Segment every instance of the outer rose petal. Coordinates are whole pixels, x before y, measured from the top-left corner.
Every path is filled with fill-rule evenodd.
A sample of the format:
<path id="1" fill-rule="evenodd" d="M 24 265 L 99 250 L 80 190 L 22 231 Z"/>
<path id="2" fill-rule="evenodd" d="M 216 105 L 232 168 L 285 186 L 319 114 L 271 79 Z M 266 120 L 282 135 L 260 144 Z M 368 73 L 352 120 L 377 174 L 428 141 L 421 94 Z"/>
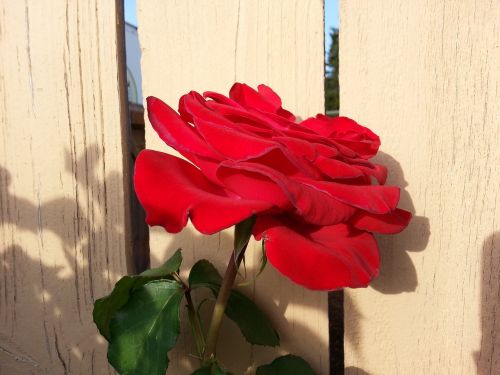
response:
<path id="1" fill-rule="evenodd" d="M 258 85 L 258 92 L 269 101 L 274 103 L 278 108 L 276 114 L 287 119 L 291 121 L 295 121 L 295 116 L 290 112 L 282 108 L 282 103 L 281 99 L 278 94 L 273 91 L 270 87 L 263 84 Z"/>
<path id="2" fill-rule="evenodd" d="M 207 103 L 203 97 L 197 92 L 192 91 L 187 94 L 182 96 L 179 102 L 179 111 L 188 121 L 195 122 L 197 118 L 223 125 L 229 126 L 229 127 L 233 126 L 233 122 L 227 119 L 223 116 L 217 112 L 208 107 Z"/>
<path id="3" fill-rule="evenodd" d="M 267 112 L 274 113 L 281 107 L 281 103 L 276 102 L 276 98 L 269 95 L 263 95 L 252 88 L 245 84 L 240 83 L 236 83 L 231 87 L 229 95 L 231 99 L 237 102 L 241 105 L 247 108 L 252 108 L 257 109 L 261 111 Z"/>
<path id="4" fill-rule="evenodd" d="M 185 151 L 199 155 L 213 157 L 217 157 L 213 149 L 207 145 L 203 138 L 197 133 L 196 129 L 188 124 L 170 107 L 159 99 L 149 96 L 147 100 L 148 117 L 153 127 L 163 141 L 168 145 L 181 152 Z"/>
<path id="5" fill-rule="evenodd" d="M 241 124 L 246 124 L 251 125 L 253 129 L 252 133 L 258 133 L 264 132 L 270 135 L 280 135 L 284 129 L 287 129 L 287 127 L 272 119 L 260 112 L 254 111 L 250 111 L 241 107 L 237 107 L 221 104 L 215 101 L 206 101 L 207 107 L 217 112 L 223 116 L 228 120 L 239 126 Z"/>
<path id="6" fill-rule="evenodd" d="M 330 158 L 326 158 L 320 155 L 315 161 L 314 164 L 317 167 L 327 176 L 333 179 L 347 179 L 356 178 L 364 174 L 363 172 L 355 166 L 345 163 L 339 160 Z"/>
<path id="7" fill-rule="evenodd" d="M 285 211 L 292 211 L 306 222 L 317 225 L 331 225 L 346 221 L 355 214 L 356 208 L 333 197 L 326 192 L 294 180 L 273 169 L 266 166 L 248 162 L 240 162 L 236 163 L 222 162 L 217 172 L 217 177 L 226 188 L 239 196 L 250 199 L 271 201 L 276 206 Z"/>
<path id="8" fill-rule="evenodd" d="M 265 242 L 265 250 L 270 263 L 282 273 L 296 283 L 314 290 L 333 290 L 345 287 L 365 287 L 378 273 L 380 260 L 376 241 L 372 234 L 352 228 L 345 224 L 339 224 L 331 226 L 314 227 L 295 222 L 281 220 L 268 216 L 257 217 L 253 235 L 258 239 L 263 238 Z"/>
<path id="9" fill-rule="evenodd" d="M 375 232 L 385 234 L 395 234 L 400 232 L 407 227 L 412 216 L 410 212 L 397 208 L 393 212 L 383 215 L 377 215 L 361 211 L 353 217 L 350 221 L 352 225 L 359 229 L 371 232 Z"/>
<path id="10" fill-rule="evenodd" d="M 200 118 L 195 118 L 195 124 L 206 141 L 210 145 L 221 154 L 232 160 L 244 160 L 255 157 L 261 156 L 273 149 L 281 147 L 278 143 L 234 128 L 218 123 L 213 122 Z"/>
<path id="11" fill-rule="evenodd" d="M 237 107 L 238 108 L 243 108 L 237 102 L 229 98 L 222 94 L 211 91 L 207 91 L 203 93 L 203 97 L 212 99 L 216 102 L 224 105 Z"/>
<path id="12" fill-rule="evenodd" d="M 384 214 L 389 213 L 395 209 L 398 203 L 400 196 L 400 191 L 399 187 L 393 186 L 365 185 L 349 185 L 332 182 L 317 181 L 309 179 L 299 179 L 304 183 L 326 193 L 342 202 L 375 214 Z"/>
<path id="13" fill-rule="evenodd" d="M 303 126 L 307 127 L 324 136 L 334 140 L 339 143 L 349 148 L 359 154 L 363 159 L 368 159 L 374 156 L 377 152 L 380 145 L 380 140 L 378 136 L 369 129 L 360 125 L 353 120 L 346 117 L 329 117 L 322 115 L 318 115 L 314 118 L 310 118 L 302 122 Z"/>
<path id="14" fill-rule="evenodd" d="M 365 175 L 365 176 L 369 177 L 371 176 L 375 177 L 375 178 L 380 185 L 384 185 L 387 179 L 387 173 L 388 175 L 387 169 L 385 166 L 377 164 L 372 164 L 372 167 L 369 167 L 360 165 L 356 165 L 356 167 L 363 171 Z"/>
<path id="15" fill-rule="evenodd" d="M 228 192 L 208 181 L 197 168 L 180 158 L 152 150 L 143 150 L 136 159 L 134 182 L 137 195 L 147 214 L 146 220 L 149 225 L 162 225 L 168 232 L 177 233 L 186 225 L 189 217 L 198 231 L 205 234 L 212 234 L 240 222 L 254 214 L 264 211 L 271 207 L 271 203 L 259 201 L 242 199 L 236 196 L 230 196 Z"/>

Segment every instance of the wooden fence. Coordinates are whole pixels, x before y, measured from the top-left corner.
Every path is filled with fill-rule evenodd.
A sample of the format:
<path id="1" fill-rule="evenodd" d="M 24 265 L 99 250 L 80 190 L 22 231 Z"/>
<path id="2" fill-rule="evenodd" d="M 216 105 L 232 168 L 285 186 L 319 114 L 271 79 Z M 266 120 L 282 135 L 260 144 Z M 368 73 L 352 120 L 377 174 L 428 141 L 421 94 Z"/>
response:
<path id="1" fill-rule="evenodd" d="M 380 278 L 367 290 L 348 291 L 345 295 L 345 374 L 496 374 L 500 366 L 499 303 L 500 245 L 500 182 L 497 169 L 500 164 L 500 3 L 492 1 L 456 2 L 441 0 L 426 2 L 349 0 L 341 3 L 340 63 L 341 114 L 352 116 L 381 135 L 383 142 L 381 160 L 390 166 L 390 181 L 403 186 L 402 205 L 416 214 L 410 228 L 400 235 L 380 240 L 383 264 Z M 0 5 L 0 374 L 113 374 L 106 361 L 106 343 L 99 337 L 90 317 L 94 300 L 107 293 L 119 276 L 160 262 L 174 249 L 181 245 L 187 265 L 204 256 L 222 268 L 231 245 L 231 233 L 202 237 L 189 228 L 174 237 L 154 228 L 150 233 L 150 260 L 143 251 L 148 235 L 139 227 L 141 217 L 129 185 L 134 153 L 131 140 L 139 133 L 128 121 L 124 70 L 123 11 L 121 1 L 65 0 L 19 2 L 3 0 Z M 281 94 L 286 106 L 303 117 L 323 111 L 324 29 L 322 0 L 182 0 L 138 0 L 139 34 L 142 51 L 143 92 L 174 104 L 189 89 L 227 91 L 234 81 L 269 84 Z M 229 322 L 222 333 L 228 341 L 220 350 L 225 363 L 237 374 L 252 374 L 256 364 L 269 361 L 278 354 L 292 352 L 307 358 L 319 375 L 329 374 L 327 295 L 296 287 L 270 267 L 245 292 L 260 301 L 284 339 L 281 349 L 250 348 Z M 190 374 L 194 364 L 183 355 L 192 345 L 187 336 L 181 336 L 179 349 L 172 354 L 171 374 Z M 246 266 L 251 279 L 261 255 L 254 243 Z M 146 122 L 146 147 L 166 151 Z"/>

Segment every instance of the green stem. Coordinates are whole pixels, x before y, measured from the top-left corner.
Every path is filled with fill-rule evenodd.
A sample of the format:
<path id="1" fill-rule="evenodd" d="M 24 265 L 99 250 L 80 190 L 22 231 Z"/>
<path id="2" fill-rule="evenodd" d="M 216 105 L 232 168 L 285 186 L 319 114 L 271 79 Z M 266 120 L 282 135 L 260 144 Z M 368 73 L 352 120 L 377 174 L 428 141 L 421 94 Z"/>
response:
<path id="1" fill-rule="evenodd" d="M 211 321 L 207 337 L 205 350 L 203 358 L 205 362 L 208 362 L 215 358 L 216 347 L 222 321 L 224 314 L 238 271 L 239 266 L 243 258 L 247 245 L 245 245 L 240 252 L 237 259 L 235 259 L 235 252 L 233 251 L 230 259 L 218 294 Z"/>

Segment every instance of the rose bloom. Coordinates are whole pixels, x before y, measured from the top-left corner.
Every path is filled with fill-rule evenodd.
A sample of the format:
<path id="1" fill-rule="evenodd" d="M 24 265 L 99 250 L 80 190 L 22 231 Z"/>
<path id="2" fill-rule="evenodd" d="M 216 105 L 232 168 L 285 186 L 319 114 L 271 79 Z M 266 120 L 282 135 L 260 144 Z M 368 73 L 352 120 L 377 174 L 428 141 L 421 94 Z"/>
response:
<path id="1" fill-rule="evenodd" d="M 397 207 L 401 191 L 395 186 L 384 186 L 388 172 L 385 167 L 368 161 L 376 154 L 380 144 L 379 136 L 347 117 L 332 118 L 321 115 L 299 122 L 293 114 L 282 108 L 281 98 L 269 87 L 261 84 L 256 91 L 245 84 L 237 83 L 230 89 L 229 97 L 213 92 L 205 92 L 203 96 L 193 91 L 180 98 L 178 113 L 155 97 L 147 98 L 148 119 L 162 140 L 185 157 L 188 161 L 165 153 L 149 150 L 142 151 L 136 160 L 135 187 L 138 197 L 146 212 L 148 224 L 163 226 L 168 232 L 175 233 L 183 230 L 189 218 L 198 232 L 212 234 L 236 224 L 252 216 L 257 216 L 252 235 L 258 240 L 264 239 L 266 253 L 270 263 L 294 282 L 314 290 L 333 290 L 341 288 L 366 286 L 378 273 L 380 260 L 377 244 L 372 232 L 391 234 L 399 232 L 407 226 L 412 214 Z"/>

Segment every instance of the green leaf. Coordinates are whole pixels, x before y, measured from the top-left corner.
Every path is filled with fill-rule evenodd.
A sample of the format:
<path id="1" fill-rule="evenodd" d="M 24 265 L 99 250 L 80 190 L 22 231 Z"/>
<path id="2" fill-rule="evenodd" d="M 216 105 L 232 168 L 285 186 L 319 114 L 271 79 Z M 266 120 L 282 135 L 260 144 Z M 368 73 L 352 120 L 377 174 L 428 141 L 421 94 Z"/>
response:
<path id="1" fill-rule="evenodd" d="M 126 304 L 129 299 L 131 291 L 135 288 L 139 287 L 146 283 L 148 279 L 132 276 L 124 276 L 116 283 L 114 288 L 110 295 L 97 300 L 94 305 L 93 314 L 93 319 L 100 333 L 109 341 L 110 337 L 109 324 L 114 314 L 122 307 Z"/>
<path id="2" fill-rule="evenodd" d="M 257 368 L 256 375 L 316 375 L 309 364 L 303 359 L 297 356 L 291 355 L 287 355 L 278 358 L 274 360 L 271 364 L 261 366 Z"/>
<path id="3" fill-rule="evenodd" d="M 178 271 L 182 262 L 182 255 L 180 247 L 163 265 L 157 268 L 150 269 L 145 271 L 140 274 L 140 276 L 147 277 L 154 277 L 154 278 L 166 276 Z"/>
<path id="4" fill-rule="evenodd" d="M 231 373 L 221 368 L 218 364 L 214 363 L 213 364 L 203 367 L 197 370 L 193 373 L 190 375 L 232 375 Z"/>
<path id="5" fill-rule="evenodd" d="M 229 298 L 227 307 L 225 312 L 226 316 L 235 322 L 248 342 L 255 345 L 274 346 L 278 346 L 280 341 L 278 333 L 273 328 L 269 320 L 253 301 L 241 293 L 233 290 Z M 199 260 L 192 268 L 189 277 L 189 284 L 191 288 L 206 287 L 210 289 L 215 296 L 217 296 L 221 285 L 222 278 L 214 266 L 208 260 Z"/>
<path id="6" fill-rule="evenodd" d="M 192 268 L 189 275 L 188 281 L 190 288 L 194 289 L 200 287 L 210 287 L 214 285 L 221 285 L 222 280 L 221 276 L 217 270 L 208 260 L 202 259 L 195 263 Z"/>
<path id="7" fill-rule="evenodd" d="M 108 360 L 120 374 L 135 375 L 164 375 L 168 365 L 168 358 L 166 353 L 174 347 L 180 332 L 180 326 L 179 311 L 184 293 L 182 287 L 177 281 L 169 280 L 154 280 L 144 285 L 134 291 L 126 304 L 112 318 L 110 324 L 111 339 L 108 349 Z"/>
<path id="8" fill-rule="evenodd" d="M 227 317 L 235 322 L 248 342 L 255 345 L 272 346 L 278 346 L 280 343 L 280 339 L 278 334 L 274 329 L 266 316 L 257 306 L 253 301 L 241 293 L 233 290 L 231 293 L 225 313 Z"/>
<path id="9" fill-rule="evenodd" d="M 116 312 L 127 303 L 133 290 L 138 288 L 152 280 L 160 278 L 168 278 L 174 272 L 178 270 L 182 261 L 181 249 L 178 249 L 171 258 L 158 268 L 147 270 L 139 275 L 127 276 L 122 277 L 115 285 L 112 291 L 109 295 L 95 301 L 93 312 L 93 319 L 100 332 L 109 342 L 110 338 L 109 323 Z"/>

